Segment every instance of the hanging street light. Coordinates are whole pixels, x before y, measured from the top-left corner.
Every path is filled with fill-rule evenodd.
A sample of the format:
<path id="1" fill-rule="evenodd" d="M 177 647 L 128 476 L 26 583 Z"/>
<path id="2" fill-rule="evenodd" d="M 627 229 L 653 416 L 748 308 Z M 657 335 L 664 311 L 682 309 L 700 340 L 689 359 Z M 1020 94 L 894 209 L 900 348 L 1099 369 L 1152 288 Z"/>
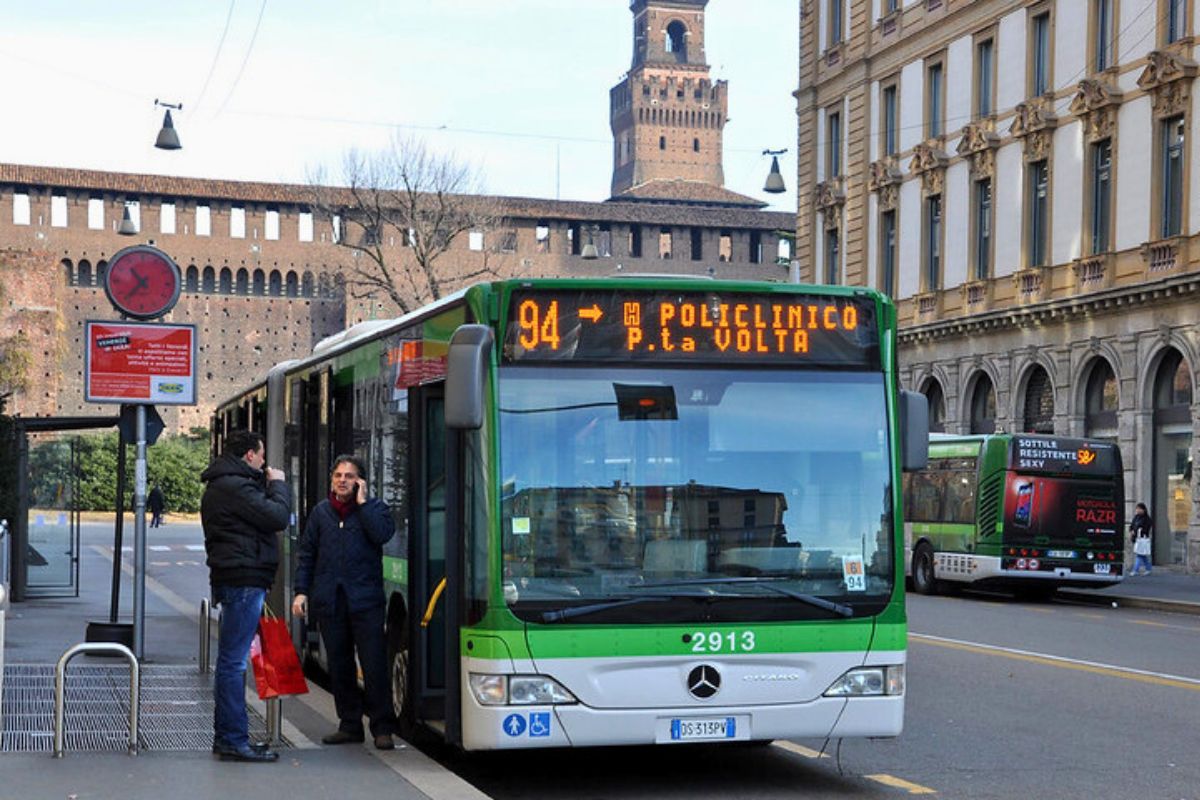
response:
<path id="1" fill-rule="evenodd" d="M 132 236 L 138 234 L 138 227 L 133 221 L 128 202 L 124 206 L 122 221 L 117 230 L 117 234 L 125 236 Z"/>
<path id="2" fill-rule="evenodd" d="M 177 132 L 175 131 L 171 114 L 171 109 L 182 110 L 182 103 L 176 104 L 168 103 L 155 99 L 155 107 L 162 106 L 166 108 L 162 127 L 158 134 L 155 144 L 156 148 L 167 150 L 177 150 L 182 148 Z"/>
<path id="3" fill-rule="evenodd" d="M 770 155 L 772 158 L 771 168 L 765 183 L 763 191 L 767 193 L 778 194 L 786 191 L 786 187 L 779 167 L 778 156 L 787 153 L 787 148 L 776 150 L 765 149 L 762 155 Z"/>

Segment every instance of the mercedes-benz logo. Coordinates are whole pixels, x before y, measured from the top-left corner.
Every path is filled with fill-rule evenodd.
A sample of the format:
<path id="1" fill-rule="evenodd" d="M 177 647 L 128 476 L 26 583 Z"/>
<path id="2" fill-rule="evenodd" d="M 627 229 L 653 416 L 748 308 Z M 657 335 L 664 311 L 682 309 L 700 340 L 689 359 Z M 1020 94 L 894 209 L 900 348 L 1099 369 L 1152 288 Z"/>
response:
<path id="1" fill-rule="evenodd" d="M 689 692 L 698 699 L 708 699 L 715 695 L 720 689 L 721 679 L 720 674 L 714 666 L 704 664 L 697 667 L 690 671 L 687 678 L 687 687 Z"/>

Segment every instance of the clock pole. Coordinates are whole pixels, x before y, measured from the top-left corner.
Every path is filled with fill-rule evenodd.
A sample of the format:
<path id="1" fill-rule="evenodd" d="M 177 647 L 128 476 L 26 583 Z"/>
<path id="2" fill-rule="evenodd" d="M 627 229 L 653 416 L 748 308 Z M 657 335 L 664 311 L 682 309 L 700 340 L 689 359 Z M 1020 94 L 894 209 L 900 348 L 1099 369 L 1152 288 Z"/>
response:
<path id="1" fill-rule="evenodd" d="M 146 573 L 146 533 L 145 510 L 147 475 L 146 446 L 146 406 L 139 403 L 136 408 L 135 436 L 136 440 L 134 533 L 135 577 L 133 592 L 133 634 L 134 654 L 140 663 L 143 658 L 144 652 L 145 581 Z"/>

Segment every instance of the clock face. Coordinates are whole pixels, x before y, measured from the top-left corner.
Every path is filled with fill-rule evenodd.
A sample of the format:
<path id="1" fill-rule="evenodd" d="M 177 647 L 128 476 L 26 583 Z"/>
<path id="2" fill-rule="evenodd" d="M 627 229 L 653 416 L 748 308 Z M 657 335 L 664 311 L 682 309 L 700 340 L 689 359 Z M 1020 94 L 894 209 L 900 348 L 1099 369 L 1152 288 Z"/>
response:
<path id="1" fill-rule="evenodd" d="M 136 319 L 148 319 L 164 315 L 176 304 L 180 290 L 180 274 L 177 266 L 164 252 L 152 247 L 140 245 L 121 250 L 109 263 L 105 278 L 105 290 L 111 302 L 121 312 Z"/>

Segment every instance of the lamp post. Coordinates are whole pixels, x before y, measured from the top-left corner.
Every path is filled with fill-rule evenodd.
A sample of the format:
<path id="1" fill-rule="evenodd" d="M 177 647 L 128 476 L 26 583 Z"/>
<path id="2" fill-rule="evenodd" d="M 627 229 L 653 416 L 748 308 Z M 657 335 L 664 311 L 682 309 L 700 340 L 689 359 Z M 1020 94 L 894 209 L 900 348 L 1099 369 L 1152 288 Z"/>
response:
<path id="1" fill-rule="evenodd" d="M 777 194 L 782 193 L 786 191 L 786 187 L 780 171 L 778 160 L 778 156 L 785 154 L 789 151 L 785 148 L 776 150 L 766 149 L 763 150 L 763 155 L 770 155 L 772 158 L 771 168 L 765 183 L 763 191 L 768 193 Z"/>
<path id="2" fill-rule="evenodd" d="M 155 107 L 162 106 L 166 108 L 162 127 L 159 132 L 155 144 L 156 148 L 167 150 L 177 150 L 182 148 L 178 135 L 175 131 L 171 114 L 171 109 L 182 110 L 182 103 L 174 104 L 161 101 L 156 98 L 154 103 Z"/>
<path id="3" fill-rule="evenodd" d="M 132 236 L 138 234 L 138 227 L 134 222 L 131 215 L 129 203 L 125 201 L 123 209 L 123 215 L 122 220 L 117 230 L 118 234 L 124 236 Z"/>

